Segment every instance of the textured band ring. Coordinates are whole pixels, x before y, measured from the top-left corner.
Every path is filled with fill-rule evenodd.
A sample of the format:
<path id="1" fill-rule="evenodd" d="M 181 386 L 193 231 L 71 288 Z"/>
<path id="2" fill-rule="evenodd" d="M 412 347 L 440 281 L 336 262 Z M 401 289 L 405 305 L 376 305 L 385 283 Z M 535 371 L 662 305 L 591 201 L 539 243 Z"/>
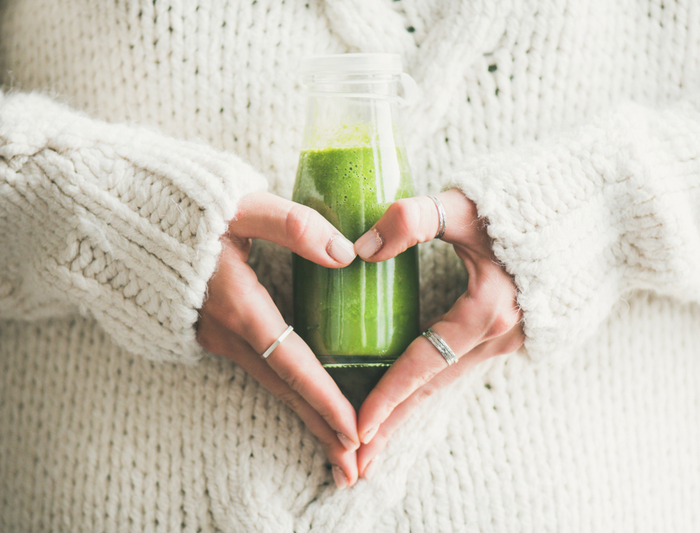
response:
<path id="1" fill-rule="evenodd" d="M 439 351 L 449 366 L 457 362 L 458 359 L 455 353 L 440 335 L 435 332 L 430 328 L 429 328 L 421 334 Z"/>
<path id="2" fill-rule="evenodd" d="M 293 328 L 290 324 L 285 330 L 273 343 L 261 356 L 264 359 L 268 357 L 275 349 L 278 345 L 282 343 L 285 338 L 293 331 Z"/>
<path id="3" fill-rule="evenodd" d="M 434 238 L 441 239 L 444 235 L 446 228 L 446 213 L 443 205 L 441 201 L 435 196 L 430 195 L 429 198 L 434 202 L 438 212 L 438 221 L 439 223 L 437 232 Z"/>

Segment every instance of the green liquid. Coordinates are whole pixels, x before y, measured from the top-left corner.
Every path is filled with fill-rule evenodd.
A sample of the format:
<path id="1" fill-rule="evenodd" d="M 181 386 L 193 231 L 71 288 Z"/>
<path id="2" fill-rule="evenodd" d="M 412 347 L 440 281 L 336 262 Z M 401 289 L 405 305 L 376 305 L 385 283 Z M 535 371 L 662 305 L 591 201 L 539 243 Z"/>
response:
<path id="1" fill-rule="evenodd" d="M 417 250 L 414 246 L 395 258 L 379 263 L 367 263 L 357 257 L 350 266 L 340 269 L 328 269 L 294 255 L 293 270 L 295 330 L 308 344 L 325 367 L 338 369 L 365 366 L 388 367 L 418 335 L 419 305 L 418 263 Z M 301 154 L 292 200 L 314 208 L 327 218 L 352 243 L 373 226 L 393 201 L 414 195 L 412 185 L 406 170 L 401 171 L 401 154 L 391 154 L 398 159 L 386 163 L 372 147 L 355 147 L 305 151 Z"/>

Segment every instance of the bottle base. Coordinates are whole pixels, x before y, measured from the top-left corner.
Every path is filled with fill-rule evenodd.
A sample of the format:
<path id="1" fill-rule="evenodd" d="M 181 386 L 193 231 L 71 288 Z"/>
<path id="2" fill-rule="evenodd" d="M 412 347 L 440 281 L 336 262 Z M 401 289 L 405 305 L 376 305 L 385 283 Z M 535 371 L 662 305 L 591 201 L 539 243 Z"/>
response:
<path id="1" fill-rule="evenodd" d="M 385 363 L 371 365 L 361 364 L 338 366 L 324 366 L 339 388 L 357 412 L 366 398 L 387 370 L 390 364 Z"/>
<path id="2" fill-rule="evenodd" d="M 396 360 L 397 356 L 386 356 L 362 355 L 358 356 L 338 355 L 317 355 L 317 358 L 325 368 L 350 368 L 373 367 L 381 367 L 388 368 Z"/>

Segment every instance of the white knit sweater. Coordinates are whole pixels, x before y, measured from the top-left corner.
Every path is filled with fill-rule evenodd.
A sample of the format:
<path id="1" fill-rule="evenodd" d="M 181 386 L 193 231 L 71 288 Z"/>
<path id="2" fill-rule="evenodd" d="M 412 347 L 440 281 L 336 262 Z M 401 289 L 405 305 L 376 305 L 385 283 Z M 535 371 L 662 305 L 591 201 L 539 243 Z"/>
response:
<path id="1" fill-rule="evenodd" d="M 700 531 L 700 133 L 700 4 L 688 2 L 381 0 L 274 1 L 173 0 L 98 2 L 83 0 L 0 0 L 0 254 L 0 531 L 388 531 L 679 531 Z M 375 476 L 341 492 L 335 489 L 321 446 L 290 410 L 229 361 L 203 352 L 194 341 L 194 325 L 220 250 L 219 239 L 243 194 L 266 187 L 290 197 L 303 123 L 303 93 L 296 70 L 302 55 L 355 51 L 398 52 L 422 91 L 421 100 L 405 110 L 405 135 L 418 192 L 424 194 L 457 185 L 472 199 L 488 222 L 497 257 L 516 280 L 527 339 L 524 352 L 492 359 L 421 407 L 378 456 Z M 448 245 L 435 241 L 421 248 L 423 318 L 444 312 L 466 287 L 465 273 Z M 257 242 L 251 262 L 287 319 L 292 321 L 289 252 Z"/>

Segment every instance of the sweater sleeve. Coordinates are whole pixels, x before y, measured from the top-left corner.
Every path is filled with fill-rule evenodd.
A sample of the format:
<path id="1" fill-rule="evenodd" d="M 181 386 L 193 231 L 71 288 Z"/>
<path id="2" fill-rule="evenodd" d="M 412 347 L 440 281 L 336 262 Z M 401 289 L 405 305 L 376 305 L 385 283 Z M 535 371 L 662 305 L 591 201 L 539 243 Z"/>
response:
<path id="1" fill-rule="evenodd" d="M 700 99 L 682 101 L 661 110 L 628 103 L 570 133 L 507 152 L 473 160 L 453 180 L 452 185 L 461 189 L 477 206 L 480 216 L 486 219 L 496 255 L 516 282 L 526 338 L 525 349 L 532 358 L 578 346 L 607 318 L 616 303 L 637 290 L 646 290 L 688 301 L 700 302 Z"/>
<path id="2" fill-rule="evenodd" d="M 204 143 L 172 139 L 147 128 L 110 124 L 92 119 L 38 94 L 0 94 L 0 314 L 0 318 L 34 319 L 75 312 L 93 316 L 119 344 L 130 351 L 157 360 L 194 362 L 202 352 L 195 339 L 195 326 L 208 282 L 215 269 L 221 246 L 219 241 L 244 194 L 266 187 L 264 178 L 236 156 L 216 151 Z"/>

